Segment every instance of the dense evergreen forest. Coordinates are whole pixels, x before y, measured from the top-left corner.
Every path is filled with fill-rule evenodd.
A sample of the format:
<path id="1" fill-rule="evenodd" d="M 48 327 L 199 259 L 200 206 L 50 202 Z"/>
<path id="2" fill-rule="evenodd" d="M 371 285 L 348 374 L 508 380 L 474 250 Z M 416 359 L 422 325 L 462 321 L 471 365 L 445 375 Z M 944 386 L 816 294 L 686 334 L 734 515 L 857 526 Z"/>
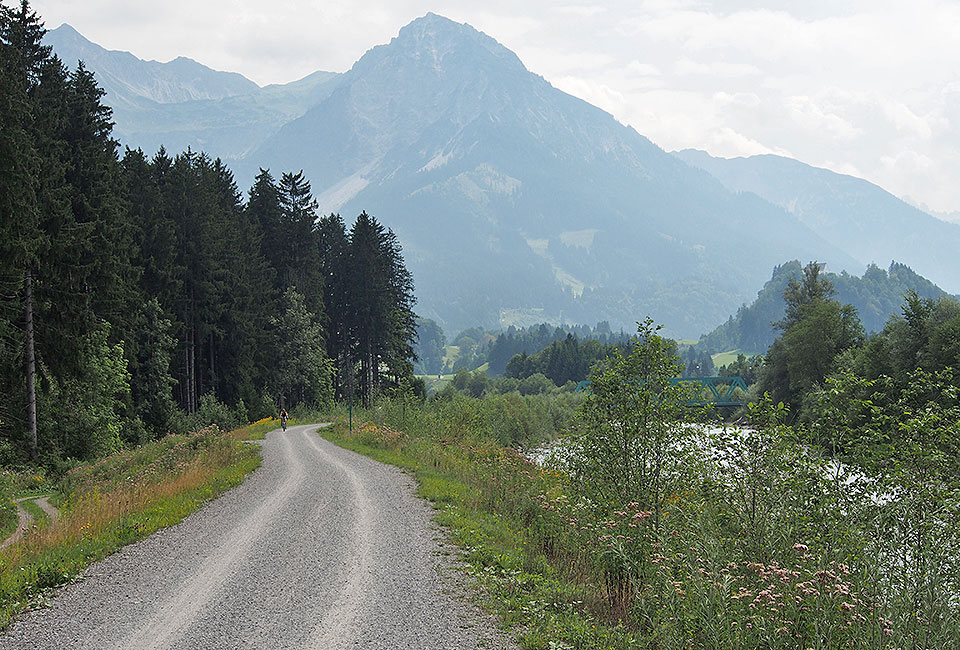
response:
<path id="1" fill-rule="evenodd" d="M 414 287 L 395 234 L 364 212 L 349 227 L 338 214 L 319 218 L 308 180 L 300 173 L 273 174 L 261 169 L 245 203 L 230 171 L 222 162 L 193 151 L 172 155 L 161 149 L 152 159 L 135 149 L 120 154 L 102 91 L 83 63 L 72 73 L 41 43 L 45 28 L 26 1 L 0 12 L 0 463 L 16 463 L 28 458 L 47 463 L 93 457 L 228 413 L 235 421 L 257 419 L 288 407 L 356 396 L 367 403 L 376 393 L 411 375 L 415 332 Z"/>
<path id="2" fill-rule="evenodd" d="M 487 330 L 480 327 L 469 328 L 456 335 L 451 344 L 458 351 L 455 359 L 445 357 L 446 336 L 438 324 L 431 319 L 418 319 L 416 352 L 417 358 L 417 371 L 423 374 L 452 373 L 462 369 L 473 370 L 485 365 L 488 373 L 494 376 L 503 375 L 513 357 L 521 354 L 531 355 L 541 352 L 554 343 L 561 342 L 570 337 L 581 343 L 592 341 L 602 344 L 628 344 L 632 336 L 623 331 L 613 332 L 608 321 L 601 321 L 594 327 L 587 325 L 556 325 L 545 323 L 519 328 L 512 325 L 505 330 Z M 557 379 L 559 386 L 567 381 Z M 586 367 L 596 360 L 594 357 Z"/>

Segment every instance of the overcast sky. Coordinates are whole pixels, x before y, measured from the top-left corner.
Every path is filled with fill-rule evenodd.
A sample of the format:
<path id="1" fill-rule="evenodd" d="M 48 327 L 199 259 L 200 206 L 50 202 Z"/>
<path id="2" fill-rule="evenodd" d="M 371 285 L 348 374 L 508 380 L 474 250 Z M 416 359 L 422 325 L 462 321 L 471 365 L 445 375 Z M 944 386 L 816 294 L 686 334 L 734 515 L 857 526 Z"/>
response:
<path id="1" fill-rule="evenodd" d="M 288 82 L 319 69 L 344 72 L 370 47 L 389 41 L 403 25 L 430 11 L 473 25 L 516 52 L 528 68 L 559 88 L 599 106 L 666 149 L 698 148 L 723 157 L 773 152 L 864 178 L 940 212 L 960 212 L 960 2 L 954 0 L 785 1 L 609 0 L 568 5 L 540 0 L 426 2 L 416 0 L 193 0 L 34 0 L 33 5 L 51 30 L 66 21 L 91 40 L 109 49 L 130 51 L 141 58 L 165 61 L 184 55 L 216 69 L 239 72 L 260 84 Z"/>

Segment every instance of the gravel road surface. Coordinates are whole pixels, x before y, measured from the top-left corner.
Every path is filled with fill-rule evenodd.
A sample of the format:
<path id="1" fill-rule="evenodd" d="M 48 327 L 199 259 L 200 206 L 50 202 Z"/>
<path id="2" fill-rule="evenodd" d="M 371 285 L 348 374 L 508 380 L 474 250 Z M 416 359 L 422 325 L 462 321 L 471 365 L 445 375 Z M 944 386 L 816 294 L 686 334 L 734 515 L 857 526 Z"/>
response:
<path id="1" fill-rule="evenodd" d="M 77 648 L 156 650 L 167 648 L 226 649 L 406 649 L 513 648 L 484 615 L 468 603 L 444 555 L 429 507 L 413 495 L 413 479 L 395 468 L 339 448 L 318 437 L 315 426 L 300 426 L 270 433 L 262 446 L 264 462 L 245 482 L 175 526 L 159 532 L 89 567 L 84 580 L 61 589 L 49 607 L 25 613 L 0 638 L 0 648 L 68 649 Z"/>

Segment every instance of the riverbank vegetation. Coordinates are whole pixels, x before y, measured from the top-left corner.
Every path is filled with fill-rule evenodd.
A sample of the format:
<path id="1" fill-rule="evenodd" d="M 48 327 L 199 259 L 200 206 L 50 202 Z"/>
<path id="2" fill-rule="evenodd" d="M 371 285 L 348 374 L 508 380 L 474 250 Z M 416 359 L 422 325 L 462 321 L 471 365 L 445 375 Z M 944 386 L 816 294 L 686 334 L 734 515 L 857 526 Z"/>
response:
<path id="1" fill-rule="evenodd" d="M 490 395 L 482 400 L 458 394 L 449 399 L 385 399 L 360 416 L 368 421 L 350 432 L 342 424 L 329 434 L 341 443 L 413 470 L 463 551 L 471 571 L 507 622 L 515 625 L 524 648 L 871 648 L 953 648 L 960 644 L 960 564 L 959 398 L 950 371 L 917 370 L 898 388 L 848 373 L 830 374 L 805 395 L 807 419 L 793 418 L 790 404 L 763 397 L 749 408 L 749 428 L 723 428 L 708 413 L 692 414 L 682 388 L 668 381 L 680 367 L 672 347 L 646 322 L 630 355 L 617 354 L 593 370 L 591 391 L 573 414 L 569 407 L 539 418 L 551 396 Z M 516 450 L 560 432 L 552 460 L 539 465 Z M 513 415 L 504 417 L 505 399 L 514 401 Z"/>

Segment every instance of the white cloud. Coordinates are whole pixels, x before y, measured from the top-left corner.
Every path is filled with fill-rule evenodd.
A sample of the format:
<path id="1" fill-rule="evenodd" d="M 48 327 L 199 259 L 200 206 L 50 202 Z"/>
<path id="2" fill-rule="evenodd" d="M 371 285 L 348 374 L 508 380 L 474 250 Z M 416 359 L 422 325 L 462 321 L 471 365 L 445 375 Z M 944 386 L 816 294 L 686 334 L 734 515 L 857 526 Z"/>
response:
<path id="1" fill-rule="evenodd" d="M 601 14 L 607 11 L 607 8 L 599 5 L 569 5 L 557 7 L 555 10 L 559 13 L 581 17 L 589 17 Z"/>
<path id="2" fill-rule="evenodd" d="M 908 151 L 903 151 L 893 155 L 882 156 L 880 161 L 886 170 L 890 172 L 910 175 L 920 173 L 928 173 L 935 168 L 935 164 L 933 160 L 925 155 L 912 150 Z"/>
<path id="3" fill-rule="evenodd" d="M 713 95 L 714 99 L 719 106 L 730 105 L 751 109 L 759 107 L 763 101 L 757 94 L 741 92 L 732 94 L 724 92 L 718 92 Z"/>
<path id="4" fill-rule="evenodd" d="M 933 129 L 930 119 L 919 116 L 907 106 L 901 102 L 881 99 L 880 104 L 884 113 L 898 131 L 912 134 L 923 140 L 928 140 L 932 137 Z"/>
<path id="5" fill-rule="evenodd" d="M 521 47 L 515 51 L 528 68 L 537 71 L 544 66 L 571 71 L 589 71 L 594 72 L 608 68 L 615 62 L 615 58 L 609 54 L 585 51 L 558 52 L 554 50 L 538 47 Z"/>
<path id="6" fill-rule="evenodd" d="M 709 151 L 715 155 L 728 158 L 742 156 L 749 156 L 765 154 L 773 154 L 790 157 L 790 153 L 782 149 L 773 149 L 728 127 L 722 127 L 709 135 L 708 140 L 705 144 Z"/>
<path id="7" fill-rule="evenodd" d="M 715 61 L 707 63 L 695 61 L 687 58 L 681 58 L 673 67 L 673 72 L 678 75 L 695 75 L 730 78 L 756 75 L 760 73 L 760 69 L 756 65 L 739 63 L 731 63 L 720 61 Z"/>
<path id="8" fill-rule="evenodd" d="M 649 77 L 659 77 L 663 74 L 657 66 L 649 63 L 642 63 L 637 60 L 632 60 L 627 66 L 628 72 L 642 76 Z"/>
<path id="9" fill-rule="evenodd" d="M 820 104 L 811 97 L 803 96 L 792 96 L 784 98 L 784 106 L 795 123 L 806 131 L 824 131 L 833 137 L 843 141 L 852 141 L 862 136 L 864 132 L 842 116 L 824 109 Z"/>
<path id="10" fill-rule="evenodd" d="M 554 80 L 554 86 L 563 91 L 580 98 L 616 116 L 623 113 L 628 103 L 625 96 L 620 92 L 604 84 L 585 78 L 569 76 Z"/>

